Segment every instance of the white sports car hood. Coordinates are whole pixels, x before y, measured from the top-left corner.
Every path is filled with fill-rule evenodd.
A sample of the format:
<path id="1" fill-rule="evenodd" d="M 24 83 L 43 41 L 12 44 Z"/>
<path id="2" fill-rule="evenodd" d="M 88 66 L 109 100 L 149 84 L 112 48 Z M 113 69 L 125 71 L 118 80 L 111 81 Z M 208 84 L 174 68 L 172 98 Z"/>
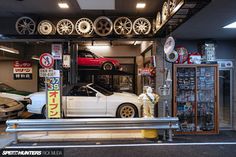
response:
<path id="1" fill-rule="evenodd" d="M 114 102 L 118 104 L 127 103 L 135 104 L 137 107 L 138 109 L 141 104 L 139 100 L 138 101 L 138 96 L 134 94 L 130 93 L 122 92 L 124 93 L 118 93 L 114 92 L 114 94 L 110 96 L 107 97 L 107 101 L 110 102 Z"/>
<path id="2" fill-rule="evenodd" d="M 5 93 L 1 93 L 0 96 L 3 97 L 4 97 L 16 100 L 17 101 L 25 100 L 24 99 L 25 96 L 17 95 L 19 94 Z"/>
<path id="3" fill-rule="evenodd" d="M 44 91 L 40 92 L 36 92 L 31 94 L 26 97 L 28 98 L 40 97 L 39 98 L 45 97 L 46 99 L 46 92 Z"/>

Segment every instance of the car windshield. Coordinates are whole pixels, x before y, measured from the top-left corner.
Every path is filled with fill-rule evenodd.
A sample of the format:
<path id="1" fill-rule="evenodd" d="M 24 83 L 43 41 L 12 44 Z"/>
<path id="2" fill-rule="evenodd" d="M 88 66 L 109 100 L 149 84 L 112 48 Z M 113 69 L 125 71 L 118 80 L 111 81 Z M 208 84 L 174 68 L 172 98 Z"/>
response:
<path id="1" fill-rule="evenodd" d="M 80 50 L 78 51 L 79 57 L 86 58 L 88 58 L 84 56 L 87 56 L 85 55 L 92 56 L 95 58 L 104 58 L 104 57 L 96 54 L 90 51 L 84 50 Z M 91 58 L 90 56 L 89 58 Z"/>
<path id="2" fill-rule="evenodd" d="M 109 96 L 113 94 L 113 92 L 109 91 L 108 90 L 101 87 L 101 86 L 94 84 L 93 84 L 89 85 L 89 86 L 101 93 L 107 96 Z"/>
<path id="3" fill-rule="evenodd" d="M 96 58 L 104 58 L 104 57 L 93 53 L 94 56 L 96 56 Z"/>
<path id="4" fill-rule="evenodd" d="M 5 84 L 1 83 L 0 86 L 0 91 L 5 92 L 10 91 L 14 91 L 15 89 Z"/>

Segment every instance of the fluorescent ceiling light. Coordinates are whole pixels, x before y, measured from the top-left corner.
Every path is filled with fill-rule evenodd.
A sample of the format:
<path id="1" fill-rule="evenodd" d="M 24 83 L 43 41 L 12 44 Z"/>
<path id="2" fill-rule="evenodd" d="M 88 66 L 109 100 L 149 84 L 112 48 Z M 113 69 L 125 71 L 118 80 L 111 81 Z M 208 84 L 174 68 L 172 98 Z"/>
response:
<path id="1" fill-rule="evenodd" d="M 236 28 L 236 22 L 234 22 L 230 24 L 223 27 L 224 28 Z"/>
<path id="2" fill-rule="evenodd" d="M 145 8 L 146 4 L 147 3 L 137 3 L 136 6 L 137 9 L 141 9 Z"/>
<path id="3" fill-rule="evenodd" d="M 59 2 L 58 5 L 61 9 L 68 9 L 69 7 L 69 5 L 67 3 L 63 2 Z"/>
<path id="4" fill-rule="evenodd" d="M 0 50 L 11 53 L 18 54 L 19 54 L 19 51 L 15 49 L 4 46 L 1 46 L 0 44 Z"/>
<path id="5" fill-rule="evenodd" d="M 77 2 L 82 10 L 115 10 L 115 0 L 77 0 Z"/>

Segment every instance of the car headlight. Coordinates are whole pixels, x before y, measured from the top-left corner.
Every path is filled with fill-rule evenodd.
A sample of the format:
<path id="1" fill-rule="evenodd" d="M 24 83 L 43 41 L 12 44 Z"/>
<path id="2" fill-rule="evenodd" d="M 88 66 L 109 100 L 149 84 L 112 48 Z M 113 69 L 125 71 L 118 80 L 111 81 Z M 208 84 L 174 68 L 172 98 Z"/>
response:
<path id="1" fill-rule="evenodd" d="M 32 104 L 32 100 L 29 98 L 24 98 L 24 101 L 28 104 Z"/>

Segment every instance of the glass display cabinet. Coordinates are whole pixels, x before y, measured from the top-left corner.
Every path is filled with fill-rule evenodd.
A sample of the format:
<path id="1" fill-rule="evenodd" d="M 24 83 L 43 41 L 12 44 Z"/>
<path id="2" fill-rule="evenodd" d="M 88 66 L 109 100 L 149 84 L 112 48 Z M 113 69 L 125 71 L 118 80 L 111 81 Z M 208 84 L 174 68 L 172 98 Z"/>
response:
<path id="1" fill-rule="evenodd" d="M 219 132 L 218 127 L 218 69 L 217 65 L 202 64 L 196 65 L 192 65 L 174 64 L 173 84 L 174 82 L 173 89 L 174 98 L 173 101 L 173 108 L 174 116 L 177 116 L 179 119 L 179 123 L 180 129 L 176 131 L 183 134 L 206 134 L 210 133 L 215 134 Z"/>

